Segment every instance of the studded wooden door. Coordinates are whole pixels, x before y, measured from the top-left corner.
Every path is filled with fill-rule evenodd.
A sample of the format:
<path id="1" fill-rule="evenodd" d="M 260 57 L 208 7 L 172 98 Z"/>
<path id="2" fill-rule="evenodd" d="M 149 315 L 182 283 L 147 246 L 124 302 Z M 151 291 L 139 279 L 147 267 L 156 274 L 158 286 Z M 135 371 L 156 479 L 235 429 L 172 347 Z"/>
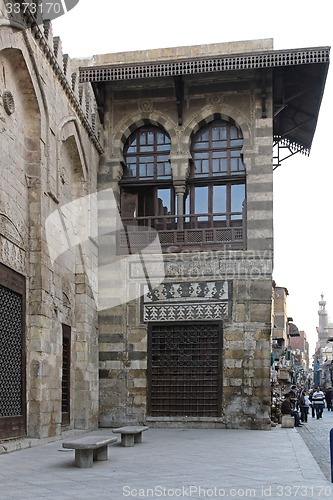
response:
<path id="1" fill-rule="evenodd" d="M 24 436 L 26 432 L 25 383 L 25 324 L 24 320 L 25 314 L 25 278 L 0 263 L 0 434 L 1 438 L 10 438 Z"/>
<path id="2" fill-rule="evenodd" d="M 62 361 L 62 425 L 68 425 L 70 422 L 70 377 L 71 355 L 71 327 L 63 324 L 62 327 L 63 340 Z"/>
<path id="3" fill-rule="evenodd" d="M 151 324 L 149 328 L 148 377 L 148 415 L 153 416 L 184 416 L 215 417 L 221 415 L 221 388 L 222 384 L 221 367 L 221 330 L 220 323 L 205 323 L 169 324 Z"/>

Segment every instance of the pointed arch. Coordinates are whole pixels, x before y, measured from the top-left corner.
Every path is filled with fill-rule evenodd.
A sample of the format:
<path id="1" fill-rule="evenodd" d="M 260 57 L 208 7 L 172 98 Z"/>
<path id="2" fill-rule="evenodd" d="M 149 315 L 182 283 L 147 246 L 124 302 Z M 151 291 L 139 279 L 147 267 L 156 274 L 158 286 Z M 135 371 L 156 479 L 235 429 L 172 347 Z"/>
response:
<path id="1" fill-rule="evenodd" d="M 113 149 L 111 153 L 114 155 L 118 155 L 123 163 L 123 148 L 126 141 L 133 131 L 145 125 L 151 125 L 163 128 L 170 138 L 172 147 L 171 152 L 177 147 L 178 142 L 177 125 L 166 116 L 160 113 L 154 112 L 141 113 L 127 117 L 126 119 L 120 122 L 114 132 L 113 141 Z"/>
<path id="2" fill-rule="evenodd" d="M 226 121 L 232 121 L 242 132 L 244 143 L 243 150 L 251 149 L 252 138 L 250 124 L 247 118 L 238 110 L 233 107 L 223 104 L 223 106 L 217 107 L 208 106 L 190 118 L 184 125 L 184 131 L 182 135 L 182 142 L 184 151 L 190 152 L 191 146 L 191 140 L 194 134 L 203 126 L 215 120 L 220 119 Z"/>
<path id="3" fill-rule="evenodd" d="M 61 163 L 61 156 L 64 150 L 67 149 L 69 158 L 71 159 L 71 165 L 75 173 L 81 177 L 85 181 L 87 180 L 88 172 L 88 165 L 83 146 L 77 119 L 74 115 L 69 115 L 60 122 L 57 131 L 57 157 L 57 177 L 56 181 L 57 185 L 57 199 L 60 195 L 60 180 L 64 178 L 64 172 Z"/>
<path id="4" fill-rule="evenodd" d="M 23 155 L 25 158 L 25 175 L 33 178 L 40 177 L 41 153 L 40 147 L 41 125 L 41 115 L 35 88 L 28 67 L 21 50 L 16 48 L 6 48 L 0 51 L 0 62 L 2 67 L 0 89 L 1 93 L 8 88 L 12 95 L 13 103 L 13 111 L 8 119 L 7 126 L 12 127 L 16 135 L 21 129 L 24 139 L 23 150 Z"/>

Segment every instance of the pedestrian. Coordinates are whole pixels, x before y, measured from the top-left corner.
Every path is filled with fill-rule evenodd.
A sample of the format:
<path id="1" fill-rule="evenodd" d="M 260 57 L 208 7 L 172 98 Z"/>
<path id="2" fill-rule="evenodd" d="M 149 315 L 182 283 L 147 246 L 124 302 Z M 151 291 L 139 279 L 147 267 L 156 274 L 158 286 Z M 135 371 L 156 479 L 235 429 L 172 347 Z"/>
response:
<path id="1" fill-rule="evenodd" d="M 332 396 L 333 394 L 332 387 L 329 387 L 325 392 L 325 396 L 327 411 L 331 411 L 332 409 Z"/>
<path id="2" fill-rule="evenodd" d="M 294 416 L 295 423 L 295 427 L 299 427 L 303 425 L 300 422 L 299 412 L 298 411 L 293 409 L 291 402 L 291 398 L 292 394 L 288 393 L 287 393 L 284 398 L 284 399 L 281 404 L 281 411 L 282 415 L 290 415 Z"/>
<path id="3" fill-rule="evenodd" d="M 314 405 L 312 401 L 313 391 L 314 393 L 314 388 L 311 388 L 309 392 L 309 397 L 311 409 L 312 418 L 315 418 L 315 410 Z"/>
<path id="4" fill-rule="evenodd" d="M 300 417 L 301 421 L 302 422 L 307 422 L 308 420 L 308 416 L 310 405 L 310 401 L 309 396 L 306 389 L 305 389 L 301 392 L 299 400 L 301 415 Z"/>
<path id="5" fill-rule="evenodd" d="M 290 401 L 293 409 L 298 410 L 298 394 L 296 385 L 292 385 L 289 394 L 290 392 Z"/>
<path id="6" fill-rule="evenodd" d="M 323 392 L 324 391 L 321 391 L 320 387 L 316 387 L 318 388 L 313 392 L 312 399 L 312 403 L 314 406 L 315 411 L 317 419 L 322 418 L 323 410 L 325 406 L 325 396 Z"/>

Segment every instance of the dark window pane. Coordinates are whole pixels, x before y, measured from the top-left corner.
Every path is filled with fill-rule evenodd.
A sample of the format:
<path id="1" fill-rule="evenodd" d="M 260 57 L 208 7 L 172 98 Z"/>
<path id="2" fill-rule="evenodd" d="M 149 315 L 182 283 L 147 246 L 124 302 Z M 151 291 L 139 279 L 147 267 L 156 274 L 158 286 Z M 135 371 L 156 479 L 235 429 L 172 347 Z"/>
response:
<path id="1" fill-rule="evenodd" d="M 164 141 L 165 137 L 164 134 L 163 134 L 159 132 L 157 134 L 157 144 L 159 144 L 160 145 L 165 143 L 165 139 Z"/>
<path id="2" fill-rule="evenodd" d="M 190 214 L 190 195 L 188 194 L 185 199 L 185 212 L 186 214 Z"/>
<path id="3" fill-rule="evenodd" d="M 239 147 L 243 145 L 243 139 L 233 139 L 235 140 L 231 140 L 231 146 L 234 147 Z"/>
<path id="4" fill-rule="evenodd" d="M 208 152 L 204 152 L 200 151 L 202 152 L 195 152 L 194 156 L 193 157 L 195 160 L 200 159 L 204 159 L 208 158 Z"/>
<path id="5" fill-rule="evenodd" d="M 200 136 L 201 140 L 205 142 L 209 141 L 209 130 L 207 129 L 208 130 L 203 130 L 200 132 Z"/>
<path id="6" fill-rule="evenodd" d="M 129 165 L 129 169 L 127 173 L 128 176 L 131 177 L 136 177 L 137 173 L 137 169 L 136 164 L 132 164 L 134 165 Z"/>
<path id="7" fill-rule="evenodd" d="M 171 177 L 172 173 L 171 169 L 171 165 L 169 161 L 166 161 L 164 165 L 165 165 L 165 176 Z"/>
<path id="8" fill-rule="evenodd" d="M 213 186 L 213 213 L 216 214 L 226 213 L 226 186 L 224 185 L 215 185 L 217 186 Z M 220 214 L 218 218 L 215 214 L 214 219 L 221 220 L 225 220 L 227 216 L 221 216 Z"/>
<path id="9" fill-rule="evenodd" d="M 240 153 L 243 142 L 241 131 L 235 126 L 223 120 L 217 120 L 205 126 L 203 130 L 199 130 L 195 135 L 192 142 L 192 154 L 195 164 L 195 168 L 192 172 L 192 177 L 202 177 L 204 173 L 208 176 L 227 175 L 237 172 L 243 171 L 243 166 L 240 157 Z M 205 157 L 209 161 L 208 168 L 202 164 L 199 166 L 195 161 L 200 158 L 202 159 Z M 217 162 L 218 157 L 221 161 Z M 206 141 L 204 142 L 203 137 Z"/>
<path id="10" fill-rule="evenodd" d="M 168 143 L 164 144 L 158 144 L 156 149 L 157 149 L 158 152 L 169 152 L 170 150 L 170 144 Z"/>
<path id="11" fill-rule="evenodd" d="M 196 142 L 195 148 L 198 150 L 205 150 L 209 149 L 209 144 L 208 142 L 204 142 L 200 141 L 201 142 Z"/>
<path id="12" fill-rule="evenodd" d="M 142 146 L 140 150 L 142 152 L 140 153 L 148 152 L 152 152 L 154 151 L 154 147 L 153 146 L 149 146 L 145 145 L 143 146 Z"/>
<path id="13" fill-rule="evenodd" d="M 147 177 L 154 177 L 154 171 L 155 171 L 154 167 L 154 163 L 147 163 Z"/>
<path id="14" fill-rule="evenodd" d="M 208 160 L 203 160 L 201 164 L 201 167 L 202 173 L 209 174 L 209 164 Z"/>
<path id="15" fill-rule="evenodd" d="M 213 159 L 212 162 L 212 169 L 213 173 L 217 173 L 220 172 L 220 160 L 218 159 Z"/>
<path id="16" fill-rule="evenodd" d="M 220 136 L 220 128 L 214 127 L 212 129 L 212 134 L 211 132 L 212 138 L 212 140 L 215 141 L 219 140 Z"/>
<path id="17" fill-rule="evenodd" d="M 245 199 L 245 185 L 243 184 L 236 184 L 231 186 L 231 211 L 234 212 L 242 212 L 244 199 Z"/>
<path id="18" fill-rule="evenodd" d="M 225 142 L 227 138 L 227 125 L 226 125 L 219 127 L 220 136 L 219 136 L 222 141 L 222 138 Z"/>
<path id="19" fill-rule="evenodd" d="M 167 178 L 171 176 L 171 167 L 169 163 L 170 162 L 165 162 L 161 161 L 161 162 L 157 164 L 157 178 Z"/>
<path id="20" fill-rule="evenodd" d="M 226 147 L 227 144 L 226 141 L 215 141 L 212 143 L 212 147 L 215 149 L 222 148 Z"/>
<path id="21" fill-rule="evenodd" d="M 155 137 L 154 132 L 153 133 L 152 131 L 147 133 L 147 144 L 153 145 L 155 141 L 154 142 Z"/>
<path id="22" fill-rule="evenodd" d="M 143 130 L 139 136 L 139 141 L 140 145 L 144 145 L 147 144 L 146 135 L 146 134 Z"/>
<path id="23" fill-rule="evenodd" d="M 157 191 L 158 211 L 158 215 L 167 215 L 171 214 L 171 189 L 158 189 Z"/>
<path id="24" fill-rule="evenodd" d="M 140 165 L 139 170 L 134 177 L 152 178 L 156 178 L 160 175 L 165 178 L 167 177 L 171 178 L 171 171 L 170 167 L 164 169 L 164 171 L 157 165 L 168 162 L 169 155 L 171 147 L 170 138 L 161 130 L 156 127 L 148 126 L 150 127 L 142 127 L 134 132 L 130 137 L 124 149 L 124 157 L 127 168 L 124 173 L 123 179 L 133 177 L 134 169 L 128 166 L 135 163 Z"/>
<path id="25" fill-rule="evenodd" d="M 140 163 L 139 169 L 139 173 L 140 177 L 146 177 L 147 175 L 146 163 Z"/>
<path id="26" fill-rule="evenodd" d="M 194 206 L 195 214 L 206 214 L 209 212 L 208 207 L 208 186 L 201 186 L 199 187 L 195 187 L 195 202 Z M 206 217 L 199 217 L 198 221 L 199 220 L 205 220 L 208 218 Z"/>
<path id="27" fill-rule="evenodd" d="M 230 129 L 230 139 L 234 139 L 241 138 L 240 130 L 236 127 L 235 126 L 231 126 Z"/>

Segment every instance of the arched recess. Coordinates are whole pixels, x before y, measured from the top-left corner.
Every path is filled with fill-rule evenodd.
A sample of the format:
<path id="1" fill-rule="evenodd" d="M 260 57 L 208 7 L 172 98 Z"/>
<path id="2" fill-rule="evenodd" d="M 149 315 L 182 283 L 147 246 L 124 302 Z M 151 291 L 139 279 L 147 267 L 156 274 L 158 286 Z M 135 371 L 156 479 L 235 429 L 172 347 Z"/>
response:
<path id="1" fill-rule="evenodd" d="M 246 184 L 246 168 L 244 158 L 244 151 L 248 154 L 247 146 L 250 138 L 249 126 L 244 116 L 232 109 L 224 107 L 223 112 L 212 110 L 211 105 L 198 113 L 186 124 L 183 139 L 184 149 L 188 149 L 189 155 L 189 175 L 186 181 L 186 189 L 184 199 L 184 221 L 187 227 L 200 233 L 204 242 L 207 234 L 216 245 L 220 244 L 231 249 L 246 249 L 246 221 L 247 217 L 246 202 L 247 193 Z"/>
<path id="2" fill-rule="evenodd" d="M 58 128 L 57 147 L 57 166 L 58 188 L 58 196 L 60 207 L 66 206 L 69 203 L 80 199 L 88 194 L 88 167 L 85 153 L 83 149 L 80 136 L 75 117 L 73 116 L 67 116 L 60 124 Z M 70 249 L 57 259 L 57 270 L 63 277 L 63 288 L 70 288 L 70 282 L 75 283 L 76 266 L 78 262 L 77 250 Z M 89 207 L 85 214 L 79 215 L 80 221 L 71 220 L 74 228 L 77 224 L 82 224 L 82 217 L 86 217 L 85 226 L 87 230 L 87 234 L 90 234 L 89 229 L 91 222 L 88 217 L 89 211 Z M 71 304 L 75 304 L 75 298 L 73 294 L 70 299 Z"/>
<path id="3" fill-rule="evenodd" d="M 0 275 L 0 287 L 2 291 L 0 302 L 0 309 L 4 310 L 2 301 L 5 300 L 5 309 L 12 312 L 7 318 L 4 327 L 6 336 L 9 340 L 8 345 L 15 348 L 15 352 L 7 349 L 0 353 L 2 364 L 0 384 L 7 396 L 7 404 L 0 408 L 0 433 L 3 438 L 16 437 L 26 435 L 28 394 L 34 383 L 32 372 L 26 378 L 26 366 L 33 366 L 34 360 L 30 355 L 29 346 L 26 342 L 26 327 L 31 327 L 30 321 L 32 314 L 25 299 L 27 292 L 32 293 L 39 286 L 36 278 L 41 261 L 40 255 L 32 257 L 33 252 L 40 253 L 40 237 L 41 227 L 36 222 L 41 217 L 41 116 L 38 95 L 35 85 L 33 73 L 21 50 L 14 47 L 14 36 L 6 48 L 0 51 L 0 96 L 10 96 L 9 104 L 2 114 L 1 119 L 4 129 L 0 139 L 1 152 L 3 167 L 11 174 L 3 176 L 1 202 L 2 221 L 6 221 L 7 233 L 0 237 L 0 245 L 5 244 L 10 251 L 7 255 L 6 271 L 3 266 Z M 24 228 L 19 238 L 13 227 L 19 222 Z M 33 328 L 29 332 L 29 338 L 35 340 Z M 17 368 L 13 369 L 14 357 Z M 24 278 L 29 275 L 29 281 Z"/>
<path id="4" fill-rule="evenodd" d="M 60 196 L 60 185 L 66 183 L 66 178 L 68 165 L 63 157 L 66 150 L 66 155 L 75 177 L 75 183 L 73 189 L 72 195 L 75 199 L 85 193 L 85 189 L 81 188 L 86 185 L 88 174 L 88 168 L 86 156 L 84 151 L 76 117 L 71 115 L 63 119 L 58 127 L 57 140 L 57 195 L 58 199 Z"/>
<path id="5" fill-rule="evenodd" d="M 40 178 L 41 152 L 40 148 L 41 126 L 41 117 L 39 105 L 34 86 L 28 67 L 21 50 L 14 48 L 7 48 L 0 51 L 1 71 L 1 84 L 0 93 L 6 90 L 10 91 L 13 97 L 13 103 L 14 107 L 13 111 L 9 116 L 5 116 L 6 124 L 6 128 L 14 132 L 16 137 L 15 150 L 16 156 L 20 151 L 20 147 L 22 146 L 25 168 L 24 174 L 29 178 Z M 20 135 L 23 139 L 21 144 Z"/>
<path id="6" fill-rule="evenodd" d="M 94 200 L 89 195 L 97 182 L 90 175 L 88 161 L 77 120 L 75 116 L 69 115 L 59 123 L 57 131 L 57 176 L 58 182 L 57 189 L 59 204 L 58 212 L 64 224 L 64 230 L 68 231 L 66 237 L 71 243 L 66 251 L 59 255 L 54 264 L 54 271 L 58 275 L 62 293 L 62 300 L 59 310 L 59 320 L 62 325 L 62 344 L 61 357 L 58 361 L 62 368 L 61 377 L 61 426 L 75 425 L 76 420 L 80 420 L 83 399 L 90 401 L 90 392 L 82 389 L 82 379 L 88 385 L 89 367 L 92 356 L 90 348 L 94 341 L 92 331 L 89 326 L 90 319 L 89 290 L 88 270 L 94 267 L 97 251 L 91 240 L 83 238 L 94 233 L 92 227 L 98 221 L 91 220 L 93 209 L 88 204 Z M 77 360 L 75 353 L 82 350 L 84 345 L 84 356 Z"/>
<path id="7" fill-rule="evenodd" d="M 117 173 L 118 180 L 120 180 L 122 176 L 122 170 L 124 165 L 123 150 L 125 144 L 129 136 L 137 129 L 145 125 L 153 125 L 157 127 L 161 127 L 169 136 L 171 141 L 171 155 L 174 149 L 178 149 L 178 137 L 176 124 L 170 120 L 170 118 L 162 114 L 155 112 L 151 112 L 149 113 L 142 113 L 128 117 L 119 123 L 114 133 L 112 143 L 111 155 L 116 161 L 118 160 L 119 169 Z"/>
<path id="8" fill-rule="evenodd" d="M 251 149 L 252 142 L 251 129 L 248 119 L 234 107 L 223 104 L 223 108 L 219 107 L 220 108 L 210 106 L 206 107 L 198 113 L 192 116 L 184 126 L 184 131 L 182 135 L 182 139 L 183 149 L 190 153 L 191 145 L 191 139 L 198 130 L 201 127 L 217 119 L 221 119 L 227 121 L 232 121 L 241 129 L 244 141 L 243 151 Z M 246 164 L 246 158 L 244 160 Z"/>

